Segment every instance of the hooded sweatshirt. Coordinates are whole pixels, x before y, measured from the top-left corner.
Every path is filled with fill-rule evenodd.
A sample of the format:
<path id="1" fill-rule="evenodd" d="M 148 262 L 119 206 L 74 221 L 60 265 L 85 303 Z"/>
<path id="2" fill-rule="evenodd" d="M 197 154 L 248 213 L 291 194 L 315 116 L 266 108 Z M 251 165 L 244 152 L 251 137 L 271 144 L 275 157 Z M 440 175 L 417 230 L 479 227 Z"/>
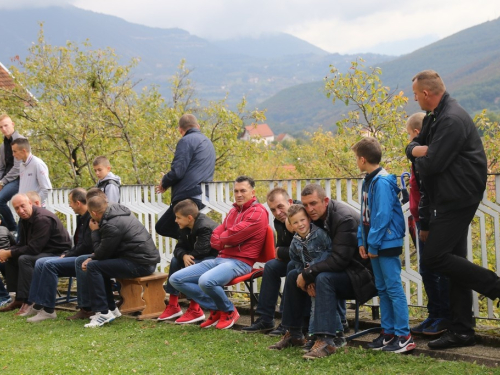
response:
<path id="1" fill-rule="evenodd" d="M 100 189 L 106 194 L 109 203 L 120 203 L 120 190 L 119 188 L 121 184 L 121 178 L 110 171 L 103 179 L 98 181 L 97 186 Z"/>

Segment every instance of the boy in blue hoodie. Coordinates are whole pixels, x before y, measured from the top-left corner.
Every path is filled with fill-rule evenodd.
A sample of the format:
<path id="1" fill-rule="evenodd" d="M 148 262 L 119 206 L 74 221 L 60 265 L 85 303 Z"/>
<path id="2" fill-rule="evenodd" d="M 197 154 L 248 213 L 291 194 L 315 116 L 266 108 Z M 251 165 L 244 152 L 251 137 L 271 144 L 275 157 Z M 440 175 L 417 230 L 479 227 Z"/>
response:
<path id="1" fill-rule="evenodd" d="M 395 176 L 389 174 L 379 165 L 382 155 L 381 146 L 375 138 L 366 137 L 354 145 L 352 149 L 356 155 L 357 164 L 361 172 L 367 173 L 362 186 L 361 213 L 361 220 L 358 230 L 358 241 L 359 251 L 362 258 L 370 258 L 380 301 L 382 333 L 367 346 L 372 349 L 396 353 L 402 353 L 410 351 L 416 347 L 410 334 L 408 307 L 401 280 L 401 262 L 400 258 L 405 232 L 404 217 L 398 197 L 400 190 L 397 185 Z"/>

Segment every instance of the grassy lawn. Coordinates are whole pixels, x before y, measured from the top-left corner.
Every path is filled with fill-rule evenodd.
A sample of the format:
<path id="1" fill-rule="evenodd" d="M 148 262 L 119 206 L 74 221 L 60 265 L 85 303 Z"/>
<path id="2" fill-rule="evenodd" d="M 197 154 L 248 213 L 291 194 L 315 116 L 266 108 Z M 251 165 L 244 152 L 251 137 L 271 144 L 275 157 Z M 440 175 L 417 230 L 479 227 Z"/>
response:
<path id="1" fill-rule="evenodd" d="M 231 330 L 219 331 L 212 329 L 202 330 L 197 326 L 180 326 L 152 321 L 140 322 L 123 317 L 101 328 L 83 328 L 83 321 L 71 322 L 62 319 L 71 313 L 58 312 L 58 320 L 31 324 L 26 322 L 26 318 L 16 317 L 11 313 L 0 313 L 1 358 L 0 373 L 13 374 L 275 374 L 323 374 L 327 373 L 348 374 L 500 374 L 500 370 L 488 368 L 466 363 L 439 361 L 425 357 L 407 356 L 366 351 L 360 348 L 344 348 L 330 357 L 314 361 L 303 361 L 300 349 L 292 348 L 280 352 L 267 350 L 267 346 L 277 340 L 263 335 L 250 335 Z"/>

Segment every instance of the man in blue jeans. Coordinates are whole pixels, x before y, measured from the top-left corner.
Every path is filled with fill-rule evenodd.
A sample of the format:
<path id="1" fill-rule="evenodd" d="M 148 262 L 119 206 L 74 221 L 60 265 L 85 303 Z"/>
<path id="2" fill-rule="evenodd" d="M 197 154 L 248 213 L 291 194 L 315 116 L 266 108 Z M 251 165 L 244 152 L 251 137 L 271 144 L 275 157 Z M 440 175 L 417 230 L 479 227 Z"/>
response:
<path id="1" fill-rule="evenodd" d="M 0 146 L 0 213 L 3 218 L 3 224 L 11 231 L 17 231 L 17 226 L 8 203 L 19 190 L 19 174 L 21 161 L 14 158 L 12 150 L 12 141 L 18 138 L 23 138 L 15 129 L 14 123 L 9 116 L 4 114 L 0 116 L 0 130 L 4 136 L 3 142 Z"/>
<path id="2" fill-rule="evenodd" d="M 82 270 L 87 272 L 87 280 L 90 292 L 92 311 L 97 313 L 91 317 L 90 323 L 84 325 L 88 328 L 99 327 L 114 320 L 115 316 L 112 311 L 116 309 L 112 288 L 112 278 L 135 278 L 149 275 L 153 273 L 157 264 L 160 260 L 160 256 L 151 236 L 143 225 L 131 212 L 128 208 L 119 204 L 108 205 L 107 198 L 100 196 L 94 196 L 87 201 L 89 211 L 91 218 L 89 225 L 93 245 L 94 253 L 81 264 Z"/>
<path id="3" fill-rule="evenodd" d="M 57 285 L 59 277 L 72 277 L 76 276 L 75 269 L 75 261 L 77 256 L 84 254 L 90 254 L 93 252 L 89 226 L 90 216 L 87 210 L 86 197 L 87 192 L 81 188 L 77 188 L 70 191 L 68 198 L 70 206 L 77 215 L 77 225 L 74 235 L 74 246 L 59 257 L 51 257 L 38 259 L 35 264 L 34 272 L 31 284 L 29 298 L 30 310 L 22 316 L 34 316 L 26 320 L 29 322 L 38 322 L 49 319 L 55 319 L 57 316 L 55 310 L 55 304 Z"/>

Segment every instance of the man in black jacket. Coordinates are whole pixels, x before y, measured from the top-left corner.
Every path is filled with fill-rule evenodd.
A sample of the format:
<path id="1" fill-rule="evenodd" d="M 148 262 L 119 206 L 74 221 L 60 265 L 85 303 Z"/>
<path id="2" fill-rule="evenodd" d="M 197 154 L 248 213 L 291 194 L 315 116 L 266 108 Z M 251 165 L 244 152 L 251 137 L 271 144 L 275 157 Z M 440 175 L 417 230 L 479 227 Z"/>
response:
<path id="1" fill-rule="evenodd" d="M 329 199 L 321 186 L 316 184 L 308 184 L 301 193 L 301 200 L 309 216 L 317 226 L 326 230 L 332 241 L 332 254 L 326 259 L 306 268 L 301 272 L 293 270 L 288 273 L 285 284 L 284 311 L 282 324 L 289 330 L 282 340 L 269 348 L 279 350 L 291 346 L 299 346 L 305 343 L 301 331 L 303 311 L 302 307 L 308 295 L 315 298 L 314 315 L 316 341 L 304 358 L 311 359 L 324 357 L 334 353 L 336 349 L 334 339 L 338 330 L 336 309 L 339 300 L 355 299 L 360 303 L 364 303 L 377 294 L 372 274 L 369 268 L 369 261 L 361 259 L 358 251 L 357 240 L 357 232 L 360 216 L 358 211 L 345 203 Z"/>
<path id="2" fill-rule="evenodd" d="M 266 332 L 272 331 L 270 335 L 275 336 L 281 336 L 286 333 L 281 324 L 273 331 L 275 325 L 274 320 L 275 310 L 281 284 L 281 278 L 286 276 L 290 259 L 289 252 L 289 247 L 293 237 L 293 232 L 288 231 L 285 224 L 288 210 L 291 204 L 296 203 L 300 203 L 299 201 L 293 202 L 285 189 L 278 187 L 267 193 L 267 203 L 270 210 L 274 217 L 274 227 L 276 231 L 277 238 L 276 243 L 276 259 L 270 260 L 265 264 L 260 291 L 258 305 L 256 311 L 260 316 L 252 326 L 242 328 L 242 331 L 247 333 Z M 283 311 L 283 301 L 280 305 L 280 310 Z"/>
<path id="3" fill-rule="evenodd" d="M 418 73 L 413 79 L 413 90 L 415 97 L 421 108 L 427 112 L 421 133 L 406 147 L 406 154 L 413 162 L 420 175 L 422 184 L 429 202 L 430 219 L 428 236 L 425 240 L 425 246 L 422 256 L 422 261 L 427 267 L 450 277 L 450 308 L 452 316 L 452 324 L 448 332 L 438 339 L 428 343 L 430 348 L 435 349 L 474 345 L 475 341 L 472 316 L 472 289 L 492 299 L 500 298 L 500 279 L 495 273 L 470 262 L 466 259 L 468 229 L 482 198 L 486 186 L 487 162 L 481 139 L 472 119 L 462 107 L 448 94 L 441 78 L 435 71 L 429 70 Z"/>
<path id="4" fill-rule="evenodd" d="M 143 225 L 126 207 L 119 204 L 108 205 L 106 198 L 99 196 L 94 196 L 88 200 L 88 210 L 92 218 L 89 224 L 94 252 L 82 265 L 82 269 L 88 273 L 87 280 L 90 291 L 92 310 L 97 313 L 91 318 L 91 322 L 84 326 L 88 328 L 99 327 L 114 320 L 115 316 L 112 311 L 117 308 L 113 297 L 111 278 L 135 278 L 149 275 L 153 273 L 157 264 L 160 260 L 160 256 L 151 236 Z"/>
<path id="5" fill-rule="evenodd" d="M 212 181 L 215 168 L 215 164 L 216 156 L 214 147 L 212 143 L 206 136 L 201 133 L 199 125 L 195 116 L 190 114 L 184 114 L 179 121 L 179 131 L 182 136 L 177 145 L 170 171 L 163 176 L 162 180 L 157 188 L 157 193 L 163 193 L 169 188 L 171 188 L 171 205 L 158 221 L 155 227 L 157 233 L 163 236 L 178 239 L 179 233 L 179 227 L 175 220 L 175 215 L 172 208 L 180 201 L 188 198 L 194 201 L 200 209 L 204 207 L 202 203 L 202 193 L 201 182 Z"/>
<path id="6" fill-rule="evenodd" d="M 5 262 L 7 285 L 10 292 L 16 292 L 16 300 L 4 308 L 0 309 L 0 312 L 13 310 L 21 306 L 21 309 L 15 314 L 20 315 L 26 313 L 29 308 L 27 304 L 35 263 L 39 258 L 58 256 L 71 247 L 71 240 L 68 233 L 57 216 L 43 208 L 33 206 L 26 194 L 16 194 L 12 199 L 12 204 L 20 218 L 20 234 L 19 243 L 7 249 L 0 250 L 0 261 Z"/>
<path id="7" fill-rule="evenodd" d="M 77 224 L 74 235 L 74 245 L 71 249 L 66 251 L 59 257 L 53 257 L 38 259 L 35 264 L 35 268 L 29 294 L 28 303 L 31 307 L 23 316 L 27 316 L 36 315 L 26 320 L 29 322 L 39 322 L 44 320 L 57 318 L 55 307 L 58 279 L 60 277 L 76 277 L 75 262 L 77 257 L 84 254 L 90 254 L 93 252 L 89 225 L 90 215 L 87 210 L 86 197 L 87 191 L 82 188 L 76 188 L 71 190 L 68 196 L 69 205 L 77 215 Z"/>

